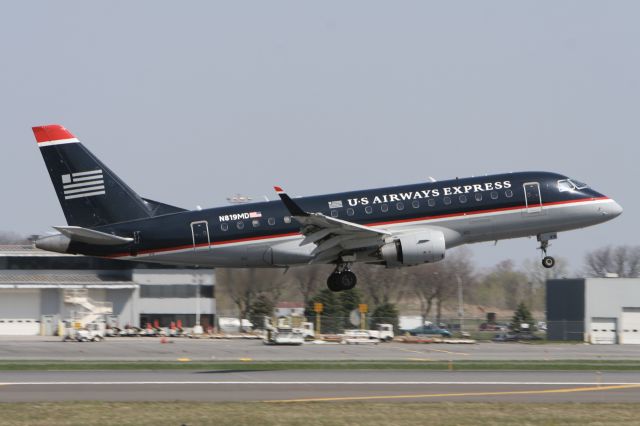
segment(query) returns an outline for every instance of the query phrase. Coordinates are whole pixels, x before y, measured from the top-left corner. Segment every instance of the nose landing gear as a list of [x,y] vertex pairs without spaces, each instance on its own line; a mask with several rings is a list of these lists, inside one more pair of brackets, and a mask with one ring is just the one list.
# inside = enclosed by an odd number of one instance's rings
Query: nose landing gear
[[549,241],[557,238],[557,233],[549,233],[547,234],[541,234],[536,237],[540,243],[540,249],[544,255],[542,262],[543,267],[547,268],[547,269],[555,267],[555,259],[551,256],[547,256],[547,250],[549,246]]
[[350,270],[349,264],[339,264],[336,268],[334,272],[328,277],[327,282],[327,286],[331,291],[336,292],[353,289],[357,283],[357,278],[355,274]]

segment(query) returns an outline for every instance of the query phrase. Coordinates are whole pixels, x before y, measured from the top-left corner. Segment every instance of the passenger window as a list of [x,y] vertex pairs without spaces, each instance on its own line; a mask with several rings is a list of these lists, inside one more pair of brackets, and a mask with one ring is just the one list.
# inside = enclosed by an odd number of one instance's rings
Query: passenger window
[[467,202],[467,198],[466,195],[460,195],[459,198],[460,203],[464,203],[463,204]]
[[272,226],[275,225],[275,218],[271,217],[269,217],[268,220],[268,224]]
[[221,225],[220,226],[222,231],[227,231],[228,229],[228,223],[221,223]]
[[257,219],[253,219],[252,221],[252,225],[255,229],[255,227],[259,227],[260,225],[260,221]]
[[353,216],[354,214],[355,213],[353,208],[348,208],[346,211],[348,216]]
[[339,217],[338,216],[338,211],[336,210],[331,210],[331,216],[335,218]]
[[450,205],[451,203],[451,198],[449,197],[445,197],[444,196],[443,201],[445,205]]
[[372,208],[371,206],[366,206],[365,209],[365,213],[368,214],[372,214],[373,209]]
[[434,199],[429,199],[428,202],[428,206],[433,207],[436,205],[436,200]]
[[398,202],[396,205],[397,210],[400,211],[404,210],[404,204],[402,202]]
[[380,206],[382,212],[387,212],[388,210],[388,205],[386,204],[382,204],[381,207]]
[[505,196],[508,198],[514,197],[513,196],[513,191],[509,189],[508,188],[505,192]]
[[290,224],[291,222],[291,217],[289,216],[285,216],[283,219],[285,224]]
[[475,193],[475,200],[478,202],[482,201],[483,198],[482,193],[478,192],[479,193]]
[[498,199],[498,193],[495,191],[493,191],[490,193],[491,199],[495,200]]
[[415,200],[413,201],[412,202],[412,207],[415,208],[419,208],[420,205],[419,200]]
[[237,229],[243,229],[244,227],[244,222],[240,221],[238,221],[236,225],[237,225]]

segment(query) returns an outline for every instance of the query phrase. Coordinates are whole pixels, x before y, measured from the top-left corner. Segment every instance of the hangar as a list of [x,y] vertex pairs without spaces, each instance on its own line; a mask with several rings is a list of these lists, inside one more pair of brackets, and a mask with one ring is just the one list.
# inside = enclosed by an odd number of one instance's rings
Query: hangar
[[0,246],[0,335],[52,335],[56,333],[60,321],[82,319],[86,322],[105,319],[108,325],[122,327],[128,325],[139,327],[151,322],[165,328],[172,322],[181,321],[184,327],[192,327],[196,322],[196,316],[200,317],[200,323],[205,330],[214,325],[216,311],[214,270],[209,268],[179,267],[51,253],[28,246]]
[[546,284],[547,336],[549,340],[573,340],[599,344],[640,344],[640,278],[586,278],[584,279],[558,279],[548,280]]

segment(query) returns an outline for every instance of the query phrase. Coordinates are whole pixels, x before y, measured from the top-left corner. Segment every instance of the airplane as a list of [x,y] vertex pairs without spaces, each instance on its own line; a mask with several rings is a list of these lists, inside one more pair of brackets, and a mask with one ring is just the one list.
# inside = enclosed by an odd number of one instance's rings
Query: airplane
[[557,173],[545,172],[518,172],[448,180],[296,198],[291,198],[281,187],[275,187],[279,200],[195,210],[191,211],[141,197],[84,147],[74,135],[61,125],[33,126],[33,131],[67,221],[67,226],[53,226],[59,233],[38,239],[35,247],[54,252],[177,265],[194,265],[210,267],[287,267],[311,264],[332,264],[336,267],[327,280],[327,287],[333,291],[349,290],[357,284],[357,277],[350,269],[354,263],[361,262],[394,268],[443,261],[447,249],[470,243],[535,236],[540,243],[543,267],[554,267],[555,259],[547,254],[549,242],[557,238],[557,233],[599,224],[619,216],[623,210],[619,204],[582,182]]

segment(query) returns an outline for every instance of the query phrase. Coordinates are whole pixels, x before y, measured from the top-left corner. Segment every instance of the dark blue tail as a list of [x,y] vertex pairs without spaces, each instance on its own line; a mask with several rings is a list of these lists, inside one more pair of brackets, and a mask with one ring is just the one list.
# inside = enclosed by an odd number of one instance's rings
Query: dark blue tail
[[183,211],[182,209],[142,198],[127,185],[78,141],[70,132],[60,125],[46,125],[32,128],[69,226],[93,227]]

